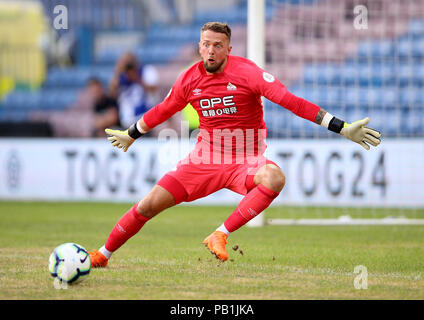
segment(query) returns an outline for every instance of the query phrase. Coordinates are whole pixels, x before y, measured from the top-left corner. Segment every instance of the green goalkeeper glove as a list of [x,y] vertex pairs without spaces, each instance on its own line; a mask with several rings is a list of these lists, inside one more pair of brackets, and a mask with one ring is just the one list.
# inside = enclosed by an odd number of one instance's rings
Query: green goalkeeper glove
[[127,130],[123,131],[119,130],[105,129],[106,134],[110,136],[107,139],[111,142],[113,146],[118,148],[122,148],[125,153],[135,140],[143,135],[137,128],[136,124],[132,124]]
[[369,144],[375,147],[379,145],[381,141],[380,139],[381,133],[371,128],[365,126],[370,120],[368,117],[367,118],[351,123],[353,124],[344,123],[343,127],[340,132],[341,135],[359,144],[368,151],[370,148]]

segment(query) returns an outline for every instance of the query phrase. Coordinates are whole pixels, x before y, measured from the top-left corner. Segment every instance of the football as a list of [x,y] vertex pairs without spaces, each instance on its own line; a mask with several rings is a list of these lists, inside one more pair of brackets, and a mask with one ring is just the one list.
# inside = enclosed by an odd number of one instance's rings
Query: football
[[70,284],[76,283],[87,277],[91,269],[91,261],[88,253],[86,249],[79,245],[74,243],[64,243],[55,248],[51,254],[49,260],[49,271],[52,276],[65,283]]

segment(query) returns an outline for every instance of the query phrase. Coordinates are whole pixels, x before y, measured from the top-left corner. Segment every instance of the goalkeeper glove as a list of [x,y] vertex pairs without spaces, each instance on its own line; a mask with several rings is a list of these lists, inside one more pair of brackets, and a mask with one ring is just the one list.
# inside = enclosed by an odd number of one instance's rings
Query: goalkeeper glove
[[136,123],[132,124],[127,130],[123,131],[119,130],[105,129],[106,134],[110,136],[107,139],[111,142],[113,146],[118,148],[122,148],[125,153],[135,140],[143,135],[137,128]]
[[379,145],[381,141],[380,139],[381,133],[371,128],[365,126],[370,120],[368,117],[367,118],[351,123],[353,124],[344,123],[343,127],[340,132],[341,135],[359,144],[368,151],[371,145],[375,147]]

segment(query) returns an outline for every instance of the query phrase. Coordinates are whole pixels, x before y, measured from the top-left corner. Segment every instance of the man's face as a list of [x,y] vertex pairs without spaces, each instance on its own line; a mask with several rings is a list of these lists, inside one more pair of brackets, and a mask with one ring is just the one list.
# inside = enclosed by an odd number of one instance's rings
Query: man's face
[[227,56],[229,55],[232,48],[229,44],[229,41],[227,37],[224,33],[218,33],[211,30],[206,30],[201,34],[201,38],[199,44],[199,52],[201,56],[205,68],[208,73],[218,73],[223,71],[227,60]]
[[139,76],[137,70],[135,69],[130,69],[125,72],[125,73],[128,79],[132,82],[137,82],[139,80]]
[[96,102],[100,101],[104,94],[104,91],[102,85],[97,83],[94,83],[90,85],[90,91],[93,97]]

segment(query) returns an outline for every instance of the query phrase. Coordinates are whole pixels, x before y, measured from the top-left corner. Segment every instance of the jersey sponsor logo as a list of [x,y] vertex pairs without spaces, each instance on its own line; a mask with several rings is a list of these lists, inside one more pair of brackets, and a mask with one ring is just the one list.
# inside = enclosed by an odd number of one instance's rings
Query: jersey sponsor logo
[[216,109],[202,110],[202,115],[205,117],[211,117],[224,115],[228,115],[237,113],[237,107],[234,106],[229,108]]
[[214,108],[217,105],[222,105],[226,107],[235,105],[235,103],[233,100],[234,96],[232,94],[231,96],[227,96],[221,97],[223,98],[218,97],[207,99],[201,99],[200,101],[200,105],[202,109]]
[[275,77],[269,73],[265,72],[263,72],[263,79],[267,82],[271,83],[275,81]]
[[201,93],[201,89],[196,88],[196,89],[193,90],[193,95],[200,95]]
[[[200,105],[202,109],[202,115],[205,117],[211,117],[224,115],[228,115],[237,113],[237,108],[233,100],[234,96],[232,95],[230,96],[218,97],[207,99],[200,99]],[[217,106],[223,106],[223,108],[214,108]]]
[[235,90],[238,88],[230,82],[229,82],[227,86],[227,90],[230,91]]

